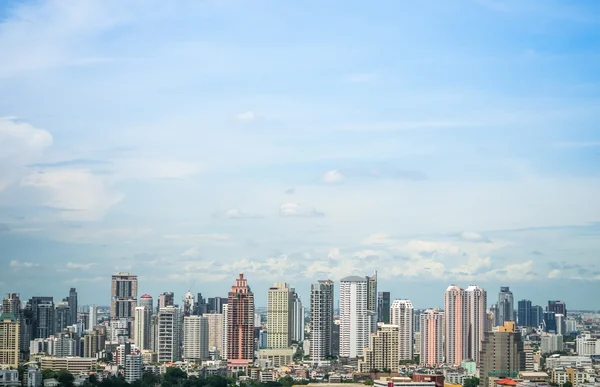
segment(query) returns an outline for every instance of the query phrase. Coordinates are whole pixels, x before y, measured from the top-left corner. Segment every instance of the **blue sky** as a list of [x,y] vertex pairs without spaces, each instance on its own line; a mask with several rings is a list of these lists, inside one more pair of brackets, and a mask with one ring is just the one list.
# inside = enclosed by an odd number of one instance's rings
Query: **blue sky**
[[582,296],[597,291],[600,281],[600,41],[600,4],[588,1],[526,1],[508,0],[336,2],[308,1],[71,1],[4,1],[0,21],[0,187],[0,292],[17,291],[25,297],[43,294],[65,297],[70,286],[78,287],[82,303],[108,303],[110,274],[126,270],[139,275],[141,291],[155,295],[170,290],[181,296],[189,289],[209,295],[225,295],[238,272],[245,271],[261,305],[271,282],[288,281],[307,299],[311,281],[379,271],[380,290],[390,290],[393,297],[410,298],[417,307],[442,306],[444,289],[451,283],[484,286],[492,300],[500,285],[510,285],[516,296],[544,305],[548,299],[564,299],[571,308],[600,308],[600,299]]

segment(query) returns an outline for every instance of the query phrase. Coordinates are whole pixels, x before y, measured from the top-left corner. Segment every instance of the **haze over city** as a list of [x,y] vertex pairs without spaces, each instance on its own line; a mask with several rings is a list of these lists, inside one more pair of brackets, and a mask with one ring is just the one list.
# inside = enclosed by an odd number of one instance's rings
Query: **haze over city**
[[600,2],[546,1],[377,2],[377,7],[362,2],[282,1],[125,2],[121,1],[10,1],[0,6],[0,293],[21,293],[21,299],[44,295],[62,296],[76,286],[81,304],[109,305],[111,275],[123,271],[138,275],[140,295],[173,291],[179,302],[187,290],[225,296],[240,271],[244,273],[260,307],[266,305],[267,290],[276,280],[291,283],[306,300],[315,280],[378,273],[379,289],[390,291],[393,297],[410,298],[416,308],[443,307],[443,293],[449,284],[477,284],[491,293],[509,285],[516,299],[528,298],[541,305],[552,299],[567,301],[570,309],[598,309],[600,272],[600,71]]

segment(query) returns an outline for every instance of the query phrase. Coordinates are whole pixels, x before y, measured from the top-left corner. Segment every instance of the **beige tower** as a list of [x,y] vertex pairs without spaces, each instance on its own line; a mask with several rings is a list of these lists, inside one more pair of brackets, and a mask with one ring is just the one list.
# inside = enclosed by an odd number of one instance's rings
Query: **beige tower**
[[288,348],[291,344],[292,311],[293,293],[287,283],[275,283],[268,291],[267,326],[267,348]]
[[383,324],[376,332],[371,334],[368,348],[364,350],[363,360],[359,361],[359,372],[388,371],[394,373],[399,372],[399,328],[395,325]]
[[134,312],[137,305],[137,291],[138,283],[137,276],[129,273],[119,273],[112,276],[111,289],[111,318],[115,319],[120,318],[130,318],[134,317]]
[[19,322],[12,313],[3,313],[0,317],[0,364],[14,368],[18,368],[19,362]]

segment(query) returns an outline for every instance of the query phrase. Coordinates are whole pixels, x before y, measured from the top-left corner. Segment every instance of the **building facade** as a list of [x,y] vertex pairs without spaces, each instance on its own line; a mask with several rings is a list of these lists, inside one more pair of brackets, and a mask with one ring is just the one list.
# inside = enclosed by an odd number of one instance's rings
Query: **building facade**
[[2,313],[0,316],[0,364],[14,368],[18,368],[20,347],[19,322],[15,316],[11,313]]
[[146,306],[140,306],[135,308],[134,320],[133,329],[133,338],[136,345],[140,350],[149,350],[151,342],[151,309]]
[[130,318],[134,317],[135,308],[137,305],[137,294],[138,280],[136,275],[121,272],[112,276],[111,287],[111,318],[115,319],[124,318]]
[[160,308],[158,313],[157,338],[157,346],[156,351],[158,355],[158,361],[162,363],[167,362],[175,362],[181,360],[182,328],[182,316],[180,310],[171,305],[164,308]]
[[223,352],[223,315],[214,313],[208,313],[203,316],[207,318],[208,326],[208,343],[209,351],[217,352],[219,358],[227,358]]
[[503,326],[504,322],[515,321],[514,310],[514,299],[513,294],[508,287],[501,287],[498,296],[498,312],[496,315],[496,320],[495,322],[496,326]]
[[293,290],[292,313],[292,332],[291,337],[292,341],[300,343],[304,340],[305,320],[305,310],[301,300],[299,294]]
[[533,327],[533,316],[532,301],[524,299],[519,301],[518,300],[517,317],[517,321],[519,326],[524,327]]
[[399,341],[398,345],[399,357],[398,355],[399,360],[413,360],[414,332],[413,326],[414,318],[414,308],[410,300],[400,299],[393,300],[390,310],[391,320],[391,324],[398,327],[398,337]]
[[204,316],[193,316],[184,316],[183,352],[183,356],[186,361],[201,361],[209,359],[209,325],[208,318]]
[[424,366],[434,367],[443,363],[444,361],[444,313],[438,310],[430,309],[421,313],[420,318],[420,364]]
[[501,377],[517,378],[519,371],[525,371],[526,367],[526,358],[520,333],[515,331],[514,327],[514,323],[507,322],[503,330],[496,332],[486,332],[482,348],[480,367],[480,374],[481,386],[489,386],[489,382],[491,378],[503,378]]
[[238,363],[246,362],[251,363],[254,357],[254,315],[255,311],[254,296],[242,272],[240,274],[228,295],[227,342],[227,360],[230,362],[234,361]]
[[371,328],[371,316],[370,312],[367,308],[368,302],[368,292],[369,282],[366,277],[352,276],[341,279],[340,284],[340,357],[351,358],[363,357],[363,351],[368,345]]
[[386,324],[390,324],[390,317],[391,297],[390,292],[385,291],[383,292],[378,292],[378,305],[377,309],[378,313],[378,322]]
[[317,283],[311,285],[310,306],[310,318],[311,326],[309,351],[312,363],[317,363],[325,359],[333,354],[332,341],[333,331],[334,284],[332,280],[321,280]]
[[276,283],[268,289],[267,306],[267,348],[287,348],[291,345],[292,335],[292,315],[293,293],[291,289],[287,283]]
[[395,373],[399,372],[399,356],[400,352],[399,345],[400,342],[398,325],[383,324],[376,332],[370,335],[368,348],[364,350],[363,358],[359,363],[359,372],[369,373],[372,372],[390,372]]

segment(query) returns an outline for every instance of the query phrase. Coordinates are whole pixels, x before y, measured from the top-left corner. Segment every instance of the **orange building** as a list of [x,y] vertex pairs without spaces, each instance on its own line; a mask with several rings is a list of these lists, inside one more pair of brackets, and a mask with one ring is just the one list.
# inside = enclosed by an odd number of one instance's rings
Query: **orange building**
[[255,311],[254,296],[242,272],[240,274],[228,295],[227,338],[227,350],[228,362],[236,367],[253,362],[254,354],[254,315]]

